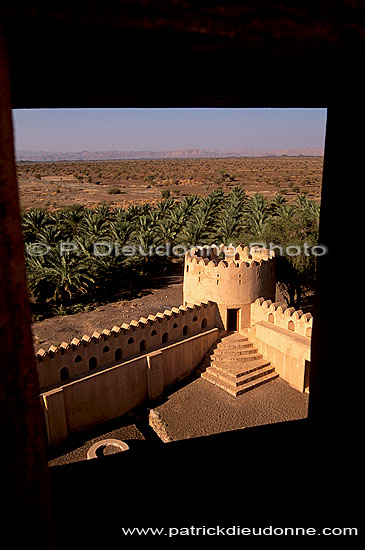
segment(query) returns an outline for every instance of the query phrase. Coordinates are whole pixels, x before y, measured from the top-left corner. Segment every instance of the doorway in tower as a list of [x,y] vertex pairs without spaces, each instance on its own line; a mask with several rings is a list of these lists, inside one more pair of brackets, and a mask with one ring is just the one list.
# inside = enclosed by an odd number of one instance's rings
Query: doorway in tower
[[239,328],[239,309],[228,309],[227,312],[227,330],[230,331],[237,331]]

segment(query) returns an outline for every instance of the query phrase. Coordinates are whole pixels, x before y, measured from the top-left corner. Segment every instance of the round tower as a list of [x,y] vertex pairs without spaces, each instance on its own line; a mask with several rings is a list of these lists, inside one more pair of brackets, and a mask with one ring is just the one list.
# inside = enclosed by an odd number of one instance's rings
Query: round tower
[[208,247],[193,248],[186,253],[184,269],[184,285],[183,289],[185,305],[189,303],[194,304],[203,301],[211,301],[217,303],[217,327],[227,330],[239,331],[250,326],[250,304],[260,297],[274,301],[276,291],[274,261],[275,253],[267,249],[255,247],[249,249],[248,247],[218,246],[213,245]]

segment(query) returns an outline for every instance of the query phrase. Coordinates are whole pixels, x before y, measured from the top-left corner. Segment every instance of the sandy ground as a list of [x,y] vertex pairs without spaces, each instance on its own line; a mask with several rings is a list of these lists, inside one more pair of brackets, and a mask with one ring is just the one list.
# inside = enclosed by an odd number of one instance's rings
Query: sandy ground
[[261,425],[300,419],[307,417],[308,395],[295,390],[286,382],[279,378],[235,398],[203,378],[198,378],[165,396],[165,401],[152,410],[153,424],[164,441],[173,441],[202,436]]
[[65,444],[57,448],[49,450],[49,466],[57,466],[87,460],[87,452],[94,443],[107,439],[115,439],[123,441],[127,443],[131,450],[137,441],[142,441],[146,439],[137,427],[130,419],[128,414],[122,419],[118,419],[117,422],[107,423],[83,434],[79,434]]
[[91,336],[94,331],[101,330],[105,328],[110,330],[114,325],[120,326],[124,322],[128,323],[133,320],[153,314],[181,305],[183,301],[182,276],[166,277],[160,288],[147,290],[143,297],[127,301],[110,303],[96,308],[95,310],[71,315],[59,316],[43,320],[32,324],[34,346],[36,351],[41,348],[47,350],[51,344],[58,346],[64,341],[69,343],[74,337],[80,338],[85,334]]
[[[206,195],[216,189],[220,188],[227,192],[237,185],[242,186],[248,196],[258,192],[270,199],[280,192],[285,192],[288,202],[294,201],[298,193],[306,192],[310,198],[319,200],[323,165],[322,157],[297,157],[279,157],[208,159],[167,159],[111,161],[94,161],[19,163],[17,167],[20,202],[22,208],[46,208],[52,211],[73,204],[94,207],[100,204],[108,204],[112,207],[126,207],[131,204],[150,202],[154,203],[161,199],[161,193],[168,189],[172,197],[178,199],[191,194]],[[222,170],[229,173],[234,179],[227,178],[217,183],[215,180]],[[152,184],[146,182],[145,177],[152,174],[156,175]],[[119,194],[109,193],[115,187],[119,188]],[[64,177],[63,181],[55,181],[54,176]],[[77,179],[76,175],[83,177],[82,183]]]
[[125,441],[132,450],[146,440],[159,441],[162,445],[174,441],[207,436],[250,427],[307,418],[308,394],[301,393],[289,386],[284,380],[276,379],[236,398],[193,373],[191,376],[165,391],[164,396],[157,402],[144,404],[123,416],[82,433],[75,434],[63,445],[49,450],[49,466],[57,466],[87,460],[87,452],[95,442],[110,438]]

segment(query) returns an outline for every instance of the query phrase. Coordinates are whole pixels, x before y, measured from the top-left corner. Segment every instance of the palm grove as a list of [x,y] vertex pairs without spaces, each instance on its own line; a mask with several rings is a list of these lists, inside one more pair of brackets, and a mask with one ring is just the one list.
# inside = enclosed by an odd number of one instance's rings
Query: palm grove
[[[164,197],[155,205],[148,203],[113,209],[104,205],[92,209],[79,206],[74,206],[51,212],[40,209],[32,209],[22,213],[22,220],[29,291],[34,321],[47,316],[81,311],[112,300],[127,299],[137,295],[143,288],[151,287],[163,275],[182,268],[182,260],[173,255],[147,255],[149,247],[164,246],[173,247],[179,245],[186,247],[210,244],[248,244],[254,242],[274,243],[284,248],[284,253],[276,259],[276,277],[288,305],[298,307],[303,303],[303,298],[313,291],[316,262],[314,256],[301,253],[294,256],[285,253],[287,246],[317,245],[320,203],[308,199],[306,195],[298,195],[294,203],[289,205],[283,195],[277,194],[271,202],[259,193],[248,197],[242,188],[236,186],[227,194],[217,189],[205,197],[190,195],[178,200]],[[95,242],[109,242],[122,247],[133,245],[137,251],[134,255],[110,254],[95,256],[93,247]],[[47,253],[37,255],[28,252],[33,243],[47,243]],[[59,243],[77,243],[77,249],[59,254]]]

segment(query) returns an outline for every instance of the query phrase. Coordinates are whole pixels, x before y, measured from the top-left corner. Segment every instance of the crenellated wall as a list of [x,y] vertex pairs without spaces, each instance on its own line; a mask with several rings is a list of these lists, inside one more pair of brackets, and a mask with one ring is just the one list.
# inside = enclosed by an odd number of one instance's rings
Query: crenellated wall
[[248,335],[261,354],[271,362],[280,376],[296,389],[302,392],[309,390],[309,375],[311,351],[311,339],[313,320],[311,313],[304,313],[300,310],[296,310],[278,302],[274,303],[261,297],[251,304],[251,326],[248,330]]
[[94,332],[92,336],[85,335],[80,339],[75,338],[69,343],[64,342],[58,347],[52,345],[47,351],[39,349],[36,355],[37,361],[37,367],[41,390],[49,389],[70,380],[84,376],[92,371],[103,369],[126,361],[132,358],[155,350],[208,329],[215,327],[216,305],[209,302],[183,305],[135,321],[98,332]]
[[161,395],[165,387],[189,375],[199,364],[208,350],[218,338],[218,328],[203,329],[196,334],[151,352],[133,358],[112,366],[89,373],[79,379],[71,380],[58,387],[45,391],[41,395],[49,444],[56,445],[65,441],[69,435],[123,415],[148,399],[155,399]]
[[266,249],[242,247],[226,247],[222,245],[218,247],[211,247],[199,249],[195,248],[185,254],[184,279],[184,303],[197,303],[202,300],[214,302],[218,305],[216,322],[218,327],[228,329],[228,309],[239,309],[239,321],[237,329],[242,330],[250,325],[250,304],[262,296],[266,299],[275,299],[275,285],[274,252]]
[[296,310],[292,307],[287,307],[283,302],[277,302],[273,303],[270,299],[265,301],[263,297],[259,297],[251,306],[251,325],[261,321],[266,321],[273,324],[278,327],[286,329],[297,334],[311,338],[313,319],[312,315],[309,313],[304,313],[300,310]]

